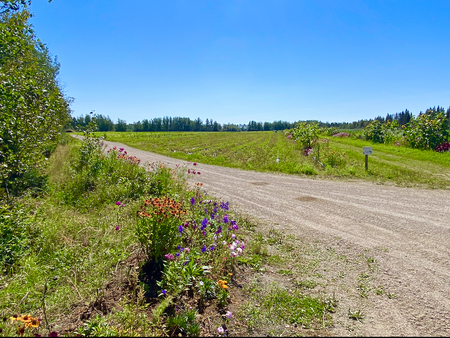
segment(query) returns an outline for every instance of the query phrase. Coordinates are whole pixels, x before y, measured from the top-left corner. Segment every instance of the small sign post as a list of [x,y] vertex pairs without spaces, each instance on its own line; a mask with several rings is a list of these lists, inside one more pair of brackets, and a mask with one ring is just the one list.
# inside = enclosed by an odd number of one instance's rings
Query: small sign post
[[373,151],[372,147],[368,147],[370,146],[367,147],[363,147],[363,155],[365,155],[365,170],[368,170],[368,157],[370,154],[371,156]]

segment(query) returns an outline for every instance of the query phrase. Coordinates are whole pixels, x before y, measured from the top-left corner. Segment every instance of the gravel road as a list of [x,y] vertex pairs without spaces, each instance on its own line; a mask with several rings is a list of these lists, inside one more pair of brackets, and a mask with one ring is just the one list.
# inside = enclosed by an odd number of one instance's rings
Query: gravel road
[[[378,271],[374,276],[373,285],[383,285],[394,297],[369,297],[362,306],[367,318],[356,333],[368,336],[450,336],[450,192],[446,190],[436,190],[394,187],[359,181],[337,181],[313,179],[299,176],[248,171],[202,164],[195,167],[202,173],[192,178],[193,182],[201,182],[206,191],[230,203],[233,207],[261,219],[286,232],[319,241],[341,253],[346,253],[356,248],[361,252],[370,252],[378,264]],[[138,157],[144,162],[162,161],[172,167],[187,162],[132,148],[119,143],[107,141],[108,147],[123,147],[130,154]],[[345,335],[353,333],[336,328],[334,334]]]

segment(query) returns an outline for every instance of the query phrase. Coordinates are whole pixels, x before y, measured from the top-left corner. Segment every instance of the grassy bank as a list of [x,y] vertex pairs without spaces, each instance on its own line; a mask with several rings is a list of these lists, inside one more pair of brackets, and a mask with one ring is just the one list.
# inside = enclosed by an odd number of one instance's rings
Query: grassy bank
[[[67,144],[58,147],[49,160],[47,189],[39,195],[28,194],[16,200],[14,206],[2,206],[0,216],[2,236],[2,272],[0,276],[0,336],[62,336],[153,336],[164,336],[297,334],[308,335],[326,331],[331,324],[336,304],[324,294],[304,293],[303,288],[295,288],[291,282],[293,273],[300,280],[308,268],[304,259],[300,261],[294,245],[295,238],[288,239],[277,233],[264,233],[246,216],[235,214],[225,201],[220,201],[208,196],[199,185],[187,186],[183,176],[184,167],[175,172],[158,163],[150,164],[146,170],[140,166],[139,159],[124,156],[118,148],[102,155],[98,141],[81,142],[71,139]],[[269,285],[259,277],[272,268],[281,271]]]
[[[450,153],[438,153],[431,150],[427,151],[392,145],[376,144],[367,141],[344,138],[322,137],[323,140],[328,140],[319,154],[319,164],[312,155],[304,157],[303,150],[298,147],[294,141],[290,140],[281,132],[203,133],[184,132],[156,133],[129,133],[110,132],[97,134],[106,136],[107,140],[120,142],[136,148],[176,158],[210,164],[238,168],[248,170],[281,172],[291,174],[301,174],[326,178],[349,179],[360,179],[385,183],[390,183],[402,186],[418,186],[434,188],[448,188],[450,184]],[[365,170],[362,146],[373,146],[373,154],[369,159],[369,171]]]

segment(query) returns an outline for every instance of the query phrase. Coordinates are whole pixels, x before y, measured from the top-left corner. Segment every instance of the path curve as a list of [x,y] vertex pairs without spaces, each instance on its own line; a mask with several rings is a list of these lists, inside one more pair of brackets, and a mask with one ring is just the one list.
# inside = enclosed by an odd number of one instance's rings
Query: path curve
[[[352,246],[367,250],[379,249],[376,256],[379,266],[378,280],[398,297],[394,299],[372,301],[371,320],[360,333],[364,335],[429,336],[450,335],[450,191],[398,187],[379,185],[368,182],[348,182],[312,179],[291,175],[248,171],[199,163],[197,168],[201,175],[195,175],[195,182],[203,183],[205,190],[245,212],[267,221],[290,233],[319,240],[336,249]],[[162,161],[172,167],[188,162],[137,149],[115,142],[105,141],[109,147],[125,148],[128,154],[136,156],[144,162]]]

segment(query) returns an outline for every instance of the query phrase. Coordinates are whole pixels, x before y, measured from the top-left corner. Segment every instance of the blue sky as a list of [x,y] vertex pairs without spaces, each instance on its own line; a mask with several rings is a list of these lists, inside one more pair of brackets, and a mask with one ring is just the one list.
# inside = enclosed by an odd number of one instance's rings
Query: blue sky
[[399,112],[407,108],[415,115],[431,106],[450,107],[450,1],[364,1],[278,0],[274,1],[212,0],[137,0],[133,1],[113,0],[55,0],[50,4],[45,0],[33,0],[31,8],[36,34],[58,58],[61,64],[60,80],[67,95],[75,98],[72,108],[74,117],[94,111],[99,114],[108,115],[115,121],[120,118],[130,122],[164,116],[212,119],[220,123],[247,123],[251,120],[271,122],[277,120],[293,121],[313,119],[332,122],[351,121]]

